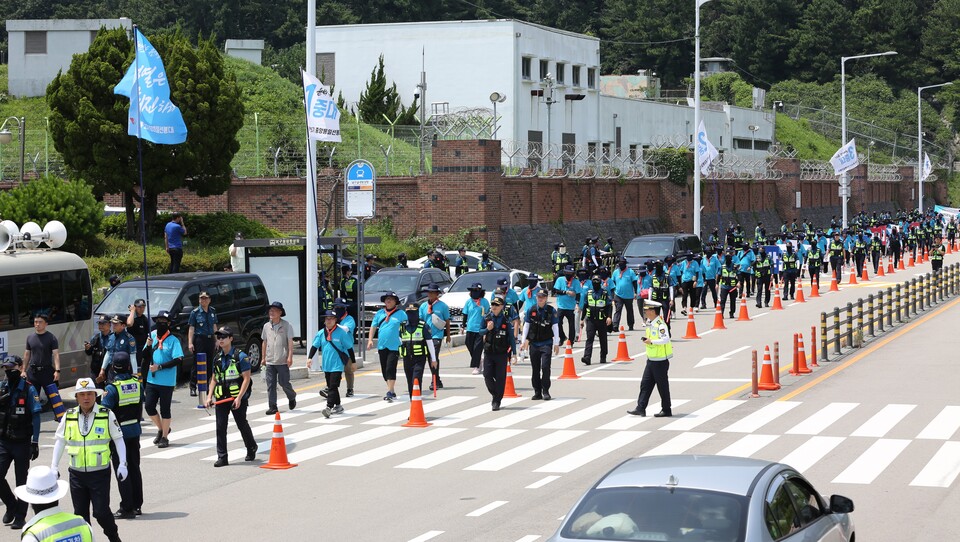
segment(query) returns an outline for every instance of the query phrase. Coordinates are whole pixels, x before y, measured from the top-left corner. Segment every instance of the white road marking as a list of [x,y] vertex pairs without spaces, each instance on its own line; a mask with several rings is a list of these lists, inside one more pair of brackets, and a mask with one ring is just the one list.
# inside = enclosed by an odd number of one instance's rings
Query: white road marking
[[601,415],[611,410],[633,403],[634,399],[608,399],[590,406],[576,412],[544,424],[539,427],[541,429],[567,429]]
[[686,431],[693,429],[706,422],[746,402],[745,400],[724,400],[713,402],[702,408],[692,413],[686,415],[667,425],[662,428],[663,430]]
[[779,461],[792,467],[802,473],[818,462],[846,439],[842,437],[814,436],[802,444],[785,457]]
[[722,432],[732,432],[753,433],[768,423],[797,407],[801,404],[800,402],[788,401],[776,401],[765,406],[723,429]]
[[852,433],[851,436],[858,437],[871,437],[882,438],[908,414],[916,407],[916,405],[900,404],[889,404],[884,407]]
[[374,428],[315,446],[301,450],[297,450],[287,455],[290,463],[298,463],[324,455],[334,453],[338,451],[404,430],[404,428],[395,426],[383,426]]
[[560,478],[560,476],[554,475],[549,475],[525,487],[527,489],[538,489]]
[[757,314],[751,316],[751,319],[754,319],[765,316],[770,314],[770,312],[765,312]]
[[[451,396],[440,399],[429,401],[422,401],[424,413],[429,413],[454,406],[468,401],[475,400],[476,396]],[[364,424],[383,425],[389,425],[397,423],[401,424],[406,422],[409,415],[409,407],[407,410],[376,418],[375,419],[363,422]]]
[[[352,418],[362,416],[394,407],[402,407],[405,403],[393,403],[381,400],[381,401],[374,402],[354,408],[349,409],[345,409],[345,413],[329,419],[321,417],[308,421],[308,423],[337,423],[338,420],[344,418]],[[408,412],[409,407],[405,407],[404,412]]]
[[533,542],[539,539],[541,535],[527,535],[517,540],[516,542]]
[[960,426],[960,406],[947,406],[924,428],[916,438],[919,439],[929,439],[946,440],[950,439]]
[[[342,425],[324,425],[317,427],[312,427],[308,429],[290,434],[284,434],[284,440],[288,446],[292,444],[348,428],[350,426]],[[245,456],[246,452],[245,446],[228,451],[228,461],[238,461]],[[257,442],[259,452],[269,454],[272,443],[272,435],[271,439]],[[215,454],[201,459],[207,461],[214,461],[219,457]]]
[[831,482],[836,483],[869,484],[874,481],[879,474],[908,446],[911,441],[904,439],[879,439],[872,445]]
[[464,470],[493,471],[498,471],[559,445],[587,432],[582,430],[558,430],[488,459],[469,466]]
[[584,465],[635,441],[650,432],[644,431],[622,431],[611,434],[602,439],[538,468],[533,472],[568,473]]
[[[604,425],[598,428],[601,430],[625,430],[630,429],[643,422],[652,418],[650,417],[641,417],[628,414]],[[660,410],[660,402],[648,404],[647,410],[652,413]],[[683,399],[674,399],[672,402],[672,409],[689,402],[689,400]],[[635,407],[635,404],[630,405]]]
[[911,486],[934,487],[950,487],[960,473],[960,442],[950,441],[944,443],[933,457],[910,483]]
[[859,403],[843,403],[838,402],[831,403],[815,411],[805,420],[787,431],[786,434],[816,435],[820,433],[859,405]]
[[561,398],[550,401],[544,401],[526,408],[517,412],[511,413],[477,426],[483,428],[506,428],[569,405],[580,400],[577,398]]
[[[441,427],[451,425],[486,414],[492,413],[490,404],[486,402],[478,406],[469,408],[465,410],[453,413],[443,416],[431,421],[434,427]],[[501,408],[513,405],[525,399],[521,398],[504,399],[501,404]],[[449,379],[449,376],[444,377]]]
[[332,463],[329,465],[360,467],[388,457],[402,453],[466,430],[462,428],[431,428],[413,436],[386,444],[368,451],[362,452]]
[[[216,445],[216,437],[212,437],[197,442],[175,447],[168,448],[153,454],[142,456],[142,459],[172,459],[211,448]],[[273,424],[267,424],[251,428],[254,436],[271,433],[273,429]],[[238,431],[228,432],[227,441],[229,443],[239,441],[243,439]]]
[[[198,426],[183,430],[175,430],[172,427],[167,439],[171,442],[213,431],[215,431],[215,422],[211,421]],[[155,446],[153,443],[153,437],[141,438],[140,444],[142,449]],[[144,429],[143,434],[145,435],[152,434],[152,431]]]
[[777,439],[778,435],[751,434],[744,436],[740,439],[719,452],[717,455],[733,456],[738,457],[751,457],[761,449],[768,445]]
[[525,430],[513,429],[498,429],[446,448],[422,456],[397,466],[399,468],[428,469],[471,453],[525,432]]
[[425,542],[430,540],[444,533],[445,531],[432,530],[425,533],[408,541],[409,542]]
[[682,454],[693,447],[703,442],[714,435],[714,433],[687,432],[678,435],[666,442],[640,455],[642,456]]
[[716,357],[705,357],[693,367],[696,368],[703,366],[706,366],[726,361],[735,354],[750,348],[750,346],[748,345],[736,349]]
[[494,501],[465,515],[467,517],[479,517],[508,503],[510,501]]
[[[326,399],[318,394],[305,397],[301,393],[298,397],[298,408],[292,411],[281,412],[281,422],[286,422],[287,420],[323,410],[326,406]],[[340,403],[346,407],[352,403],[372,398],[373,394],[359,394],[349,398],[343,397]],[[274,415],[267,415],[254,419],[250,418],[250,423],[266,423],[274,421]],[[311,404],[304,406],[305,403],[316,400],[320,400]]]

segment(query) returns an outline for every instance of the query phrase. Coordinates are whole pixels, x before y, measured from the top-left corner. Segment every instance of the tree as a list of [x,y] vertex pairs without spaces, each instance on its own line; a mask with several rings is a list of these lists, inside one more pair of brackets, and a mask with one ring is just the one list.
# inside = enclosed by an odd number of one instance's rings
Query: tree
[[922,29],[920,12],[916,0],[863,0],[854,14],[852,22],[862,39],[858,46],[862,52],[881,52],[890,50],[897,51],[898,55],[857,61],[853,66],[848,65],[848,73],[862,73],[873,71],[899,88],[911,88],[925,70],[923,57],[921,55],[921,35]]
[[388,87],[385,73],[384,58],[382,53],[379,58],[378,65],[371,73],[371,78],[360,96],[358,105],[360,118],[364,123],[378,125],[389,123],[400,125],[408,125],[415,124],[415,117],[417,110],[417,100],[408,108],[404,108],[399,95],[395,83]]
[[852,14],[839,0],[812,0],[804,10],[799,25],[791,31],[790,41],[793,43],[788,56],[788,64],[793,71],[793,78],[805,81],[829,82],[834,79],[839,70],[840,57],[856,54],[860,44],[850,24]]
[[42,227],[51,220],[57,220],[63,223],[68,233],[66,249],[77,252],[89,245],[99,232],[103,216],[103,205],[97,202],[88,184],[81,180],[65,181],[53,176],[45,176],[39,179],[18,186],[6,192],[0,192],[0,215],[6,220],[11,220],[22,226],[26,221],[33,221]]
[[[236,135],[243,123],[243,107],[235,78],[224,70],[223,58],[212,40],[200,39],[196,49],[179,33],[153,37],[151,41],[163,59],[171,91],[171,99],[181,109],[188,131],[188,141],[179,145],[157,145],[142,141],[142,167],[146,196],[141,203],[148,229],[155,216],[158,195],[184,186],[202,196],[222,193],[229,187],[231,176],[230,162],[239,149]],[[68,71],[59,73],[47,90],[52,141],[72,174],[93,184],[95,194],[123,193],[127,204],[128,236],[134,233],[133,200],[139,200],[139,168],[137,138],[127,135],[128,98],[113,94],[113,89],[133,60],[133,46],[123,29],[100,31],[87,53],[75,55]]]
[[926,16],[922,37],[923,55],[928,64],[925,74],[925,79],[930,79],[930,84],[941,81],[948,81],[960,78],[960,20],[960,0],[938,0]]
[[701,80],[701,95],[704,100],[723,102],[742,107],[751,108],[753,104],[753,87],[744,81],[738,74],[731,72],[708,75]]
[[[602,13],[599,34],[605,40],[601,44],[601,60],[604,73],[635,74],[638,69],[655,69],[667,87],[674,88],[693,72],[693,40],[684,38],[693,36],[693,2],[676,3],[671,0],[608,0]],[[680,40],[667,43],[643,43],[669,41]]]

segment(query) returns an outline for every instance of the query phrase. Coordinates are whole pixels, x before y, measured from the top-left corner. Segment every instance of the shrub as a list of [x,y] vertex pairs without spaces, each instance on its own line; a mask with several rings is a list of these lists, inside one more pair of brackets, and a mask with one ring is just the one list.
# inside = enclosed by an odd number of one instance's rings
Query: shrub
[[25,183],[5,193],[0,193],[0,216],[4,220],[11,220],[22,226],[25,222],[34,221],[42,227],[52,220],[57,220],[63,223],[68,233],[67,243],[63,249],[75,251],[93,244],[100,227],[103,216],[102,204],[97,201],[92,192],[91,187],[81,180],[70,181],[51,176],[45,177]]
[[[216,212],[218,213],[198,214],[182,213],[188,233],[187,240],[191,244],[227,246],[233,242],[236,232],[242,232],[247,239],[260,238],[281,237],[283,234],[237,213]],[[124,214],[109,216],[103,222],[103,232],[105,236],[115,238],[124,238],[126,231],[126,218]],[[170,213],[159,213],[150,232],[152,238],[162,240],[164,227],[170,220]]]
[[[104,250],[100,256],[85,257],[94,285],[100,285],[106,283],[109,276],[115,273],[125,279],[143,275],[143,247],[136,242],[123,240],[118,238],[107,238],[104,242]],[[187,248],[181,264],[181,272],[200,271],[222,271],[229,263],[229,257],[225,246],[204,248]],[[167,273],[169,264],[169,257],[160,245],[147,245],[147,265],[151,276]]]

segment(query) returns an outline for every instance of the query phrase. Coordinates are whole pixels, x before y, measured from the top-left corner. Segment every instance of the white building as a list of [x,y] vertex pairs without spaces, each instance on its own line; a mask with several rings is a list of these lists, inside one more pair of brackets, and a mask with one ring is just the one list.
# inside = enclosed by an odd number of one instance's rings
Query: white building
[[225,42],[224,51],[225,55],[243,59],[258,65],[262,64],[262,55],[265,45],[264,40],[228,39]]
[[[498,92],[507,96],[506,102],[497,104],[497,139],[512,140],[516,148],[527,144],[576,145],[613,155],[666,144],[692,143],[694,108],[604,95],[600,92],[600,43],[597,38],[514,20],[482,20],[327,26],[316,26],[317,73],[325,75],[325,83],[334,85],[348,103],[356,103],[382,53],[387,80],[396,83],[404,104],[411,104],[423,69],[426,73],[428,114],[445,106],[451,111],[479,108],[491,109],[490,93]],[[773,114],[764,111],[725,106],[703,111],[708,135],[718,149],[748,158],[762,158],[774,136]],[[549,73],[555,81],[552,106],[546,106],[543,81]]]
[[132,26],[130,18],[119,19],[47,20],[6,20],[6,28],[8,32],[8,78],[8,94],[19,97],[45,96],[47,87],[60,70],[67,70],[74,54],[86,52],[102,26],[110,29],[120,27],[130,30]]

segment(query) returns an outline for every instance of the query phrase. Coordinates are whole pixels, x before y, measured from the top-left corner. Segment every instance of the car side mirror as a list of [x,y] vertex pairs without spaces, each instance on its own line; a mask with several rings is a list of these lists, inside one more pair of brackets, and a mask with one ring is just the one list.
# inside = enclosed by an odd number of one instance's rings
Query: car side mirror
[[830,513],[850,513],[854,511],[854,504],[852,500],[844,496],[835,494],[830,497]]

